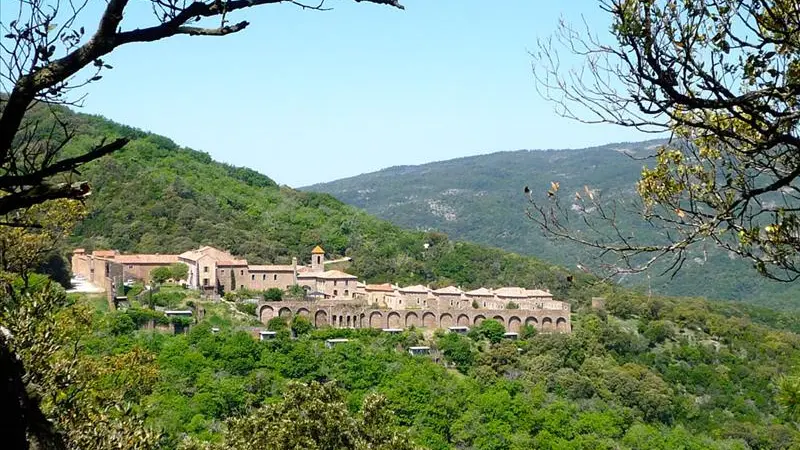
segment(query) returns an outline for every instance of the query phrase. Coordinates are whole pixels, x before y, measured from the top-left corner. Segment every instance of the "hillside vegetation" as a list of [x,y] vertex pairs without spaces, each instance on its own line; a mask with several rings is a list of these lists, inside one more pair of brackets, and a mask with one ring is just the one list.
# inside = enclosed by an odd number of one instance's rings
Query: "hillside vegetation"
[[[61,111],[78,128],[79,134],[70,144],[68,151],[92,145],[105,138],[124,136],[132,139],[124,150],[86,166],[81,175],[92,184],[93,191],[87,203],[90,214],[77,228],[68,244],[89,249],[112,248],[125,252],[178,253],[203,245],[211,245],[226,249],[252,263],[288,263],[293,255],[308,262],[311,248],[320,243],[328,253],[328,257],[349,256],[354,260],[347,270],[370,282],[422,283],[440,286],[452,283],[464,287],[515,285],[550,289],[558,297],[587,297],[577,286],[585,286],[589,277],[570,273],[566,270],[536,259],[465,242],[453,242],[442,233],[407,231],[345,204],[327,194],[302,192],[278,185],[268,177],[251,170],[215,162],[207,154],[178,146],[167,138],[122,126],[102,118]],[[46,111],[39,111],[45,121]]]
[[[563,192],[583,191],[585,185],[600,189],[604,198],[630,204],[636,194],[634,188],[644,163],[643,158],[651,154],[658,141],[611,144],[605,146],[578,150],[516,151],[461,158],[415,166],[392,167],[376,172],[307,187],[302,190],[329,193],[341,200],[401,226],[413,229],[441,231],[453,237],[533,256],[573,268],[580,262],[590,267],[595,257],[579,246],[566,242],[549,240],[524,216],[528,200],[523,194],[524,185],[530,186],[535,195],[543,196],[552,181],[559,181]],[[800,292],[800,285],[773,282],[759,277],[748,264],[710,246],[693,248],[683,271],[673,278],[652,273],[649,281],[643,274],[621,279],[622,284],[650,287],[656,292],[672,295],[704,296],[710,298],[738,300],[769,306],[796,309],[800,304],[794,300]],[[622,229],[650,239],[658,239],[657,231],[646,227],[638,217],[621,211],[619,222]]]
[[[385,424],[408,430],[414,442],[428,449],[664,449],[772,450],[798,448],[800,437],[793,418],[779,402],[780,381],[800,355],[798,334],[752,323],[746,316],[728,317],[703,300],[650,298],[619,291],[609,293],[608,312],[581,312],[575,316],[573,334],[523,334],[520,341],[502,339],[502,326],[488,319],[468,336],[440,333],[428,339],[414,328],[394,336],[377,330],[311,329],[310,323],[270,321],[270,328],[279,332],[276,339],[258,343],[243,322],[231,319],[223,305],[192,300],[206,311],[206,318],[184,335],[173,336],[136,328],[142,310],[95,314],[92,336],[84,339],[83,357],[94,360],[132,351],[149,355],[150,382],[134,385],[127,394],[148,425],[163,434],[159,445],[172,449],[186,439],[223,443],[230,418],[258,416],[261,407],[279,402],[292,381],[332,383],[341,389],[346,409],[357,412],[369,394],[381,394],[396,418]],[[416,345],[430,345],[441,361],[408,355],[407,348]],[[326,349],[325,339],[348,337],[350,342]],[[282,440],[299,430],[277,422]],[[264,416],[266,422],[280,421],[282,417]],[[499,336],[492,332],[491,322],[500,328]],[[290,339],[289,325],[299,336]]]

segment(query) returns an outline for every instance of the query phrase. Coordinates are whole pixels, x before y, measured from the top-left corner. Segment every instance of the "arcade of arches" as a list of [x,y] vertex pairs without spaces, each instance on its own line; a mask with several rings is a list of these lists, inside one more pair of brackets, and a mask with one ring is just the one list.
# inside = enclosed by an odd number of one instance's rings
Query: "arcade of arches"
[[424,328],[446,328],[454,326],[474,326],[487,319],[493,319],[501,323],[511,332],[518,332],[523,325],[531,325],[542,332],[571,332],[571,324],[568,310],[447,310],[441,311],[424,309],[408,310],[394,310],[365,308],[361,305],[338,302],[299,302],[258,302],[257,311],[260,320],[265,324],[272,318],[278,316],[289,319],[296,315],[305,316],[317,327],[354,328],[407,328],[411,327]]

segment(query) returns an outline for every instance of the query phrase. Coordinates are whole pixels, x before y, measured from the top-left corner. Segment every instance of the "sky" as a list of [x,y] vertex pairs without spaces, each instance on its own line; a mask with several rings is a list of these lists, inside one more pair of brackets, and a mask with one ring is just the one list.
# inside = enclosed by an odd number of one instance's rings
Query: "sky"
[[[537,38],[545,38],[555,31],[560,18],[576,23],[585,20],[597,34],[607,33],[608,19],[596,0],[547,1],[537,0],[404,0],[405,10],[347,0],[327,0],[332,12],[305,11],[293,5],[264,6],[230,17],[233,22],[246,19],[252,23],[245,31],[224,37],[175,37],[153,43],[134,44],[117,49],[104,60],[115,68],[87,88],[83,112],[99,114],[116,121],[167,136],[178,144],[209,153],[214,159],[259,170],[280,183],[296,187],[352,176],[391,166],[423,163],[491,152],[522,149],[576,148],[621,141],[642,140],[651,137],[610,125],[583,125],[556,115],[552,105],[537,95],[528,52],[535,50]],[[135,0],[136,6],[123,20],[123,29],[153,25],[154,18],[141,0]],[[89,7],[85,20],[91,23],[99,16]]]

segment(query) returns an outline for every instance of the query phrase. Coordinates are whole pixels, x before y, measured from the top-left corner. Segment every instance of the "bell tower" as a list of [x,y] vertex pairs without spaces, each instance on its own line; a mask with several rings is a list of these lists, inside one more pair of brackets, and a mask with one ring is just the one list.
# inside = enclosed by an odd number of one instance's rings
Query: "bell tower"
[[318,245],[312,250],[311,269],[312,272],[323,272],[324,270],[325,251]]

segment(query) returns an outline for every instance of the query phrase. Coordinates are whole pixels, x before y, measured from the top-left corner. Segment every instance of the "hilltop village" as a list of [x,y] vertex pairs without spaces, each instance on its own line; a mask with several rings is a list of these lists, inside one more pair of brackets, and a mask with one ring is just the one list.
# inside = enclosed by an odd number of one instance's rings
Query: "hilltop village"
[[149,254],[122,254],[114,250],[96,250],[88,253],[83,249],[75,249],[72,256],[72,271],[75,276],[104,289],[111,299],[122,292],[123,284],[134,280],[150,283],[153,269],[181,263],[189,267],[187,280],[177,280],[188,288],[200,291],[201,295],[212,298],[238,290],[263,291],[273,288],[287,290],[297,285],[305,290],[305,301],[259,302],[256,312],[263,323],[276,316],[305,315],[317,326],[360,328],[366,327],[396,329],[413,326],[427,328],[471,327],[488,318],[501,322],[511,332],[518,332],[523,325],[531,325],[542,331],[571,332],[570,303],[554,300],[550,291],[517,287],[482,288],[466,291],[454,286],[435,289],[420,285],[401,287],[391,283],[367,284],[360,282],[356,276],[337,270],[325,270],[325,251],[318,245],[311,252],[311,264],[301,266],[295,257],[290,265],[251,265],[246,260],[238,259],[226,251],[207,246],[175,255]]

